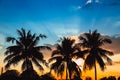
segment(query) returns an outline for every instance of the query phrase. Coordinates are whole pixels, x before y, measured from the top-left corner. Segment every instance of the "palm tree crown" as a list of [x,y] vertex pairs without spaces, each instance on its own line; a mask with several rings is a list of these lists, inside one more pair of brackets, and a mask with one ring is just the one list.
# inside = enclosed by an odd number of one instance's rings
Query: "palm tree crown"
[[[105,69],[105,64],[103,60],[103,59],[107,60],[107,62],[111,64],[112,60],[106,55],[113,55],[113,53],[109,51],[102,48],[100,47],[106,43],[110,43],[109,44],[113,42],[111,40],[107,38],[103,38],[100,34],[99,32],[98,34],[96,29],[95,31],[91,32],[90,30],[89,33],[84,33],[84,35],[79,37],[79,38],[82,42],[81,41],[81,46],[88,49],[89,51],[87,55],[86,54],[86,58],[84,64],[84,68],[83,66],[84,70],[87,69],[93,69],[91,68],[95,67],[95,77],[96,76],[96,62],[98,63],[102,71],[103,70]],[[98,78],[96,77],[94,78],[96,79],[95,80]]]
[[14,42],[16,43],[12,46],[7,47],[7,49],[5,53],[6,57],[5,56],[4,62],[8,62],[7,63],[5,66],[6,70],[7,69],[13,64],[14,65],[18,64],[18,62],[23,61],[22,65],[21,69],[22,67],[22,70],[33,69],[33,64],[32,66],[33,62],[40,70],[44,70],[40,63],[40,62],[44,64],[46,64],[46,63],[41,52],[40,53],[40,49],[45,48],[50,49],[49,47],[45,46],[37,46],[37,44],[41,37],[42,38],[46,38],[46,36],[41,34],[38,36],[35,35],[37,34],[31,34],[31,33],[30,29],[28,32],[24,31],[26,30],[22,28],[21,30],[17,30],[19,37],[17,38],[11,37],[7,37],[6,40],[7,42],[11,42],[14,43]]
[[81,70],[80,69],[76,63],[72,60],[73,55],[76,51],[77,49],[74,45],[75,40],[69,39],[71,38],[65,38],[65,36],[62,40],[61,44],[57,44],[56,50],[54,50],[52,54],[52,58],[49,59],[49,63],[50,62],[55,60],[55,62],[51,64],[51,70],[54,70],[59,76],[60,74],[62,78],[62,76],[64,71],[66,70],[66,79],[68,79],[68,76],[70,80],[72,78],[70,77],[74,74],[73,73],[78,76],[80,77]]

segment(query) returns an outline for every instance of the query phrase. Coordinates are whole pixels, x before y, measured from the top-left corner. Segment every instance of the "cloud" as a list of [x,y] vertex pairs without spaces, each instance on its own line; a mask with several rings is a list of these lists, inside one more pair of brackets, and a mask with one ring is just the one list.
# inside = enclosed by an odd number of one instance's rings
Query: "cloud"
[[4,49],[2,48],[4,47],[0,46],[0,50]]
[[102,4],[105,5],[113,6],[120,5],[120,1],[118,0],[101,0]]
[[57,37],[61,37],[71,35],[75,35],[79,33],[79,29],[69,28],[70,29],[62,28],[57,28],[57,30],[55,30],[55,33],[59,36]]
[[85,3],[87,4],[92,3],[92,0],[89,0]]
[[79,9],[83,9],[81,8],[85,9],[83,8],[87,9],[85,8],[90,9],[91,9],[95,8],[96,10],[96,8],[101,6],[101,9],[104,5],[104,7],[107,6],[119,6],[120,5],[120,1],[118,0],[87,0],[85,4]]
[[118,27],[120,27],[120,21],[116,21],[113,26]]
[[[107,38],[112,40],[112,44],[106,44],[102,46],[104,48],[111,51],[115,54],[119,54],[120,52],[120,34],[114,35],[115,36],[110,36],[102,34],[103,39],[104,38]],[[77,44],[79,41],[78,36],[83,36],[83,33],[80,34],[75,36],[69,36],[77,41],[76,42]]]
[[5,43],[5,36],[4,35],[0,33],[0,45],[4,45]]

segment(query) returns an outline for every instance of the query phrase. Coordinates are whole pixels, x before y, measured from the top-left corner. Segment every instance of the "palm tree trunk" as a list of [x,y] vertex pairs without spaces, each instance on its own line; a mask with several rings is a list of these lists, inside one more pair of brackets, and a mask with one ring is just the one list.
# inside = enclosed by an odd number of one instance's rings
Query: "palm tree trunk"
[[68,63],[66,61],[66,80],[70,79],[67,77],[69,76],[68,73]]
[[68,75],[67,68],[67,64],[66,66],[66,80],[68,80]]
[[1,76],[3,73],[3,66],[1,69]]
[[95,80],[97,80],[97,73],[96,66],[96,62],[94,68],[95,66]]
[[[28,63],[26,63],[26,67],[27,69],[26,70],[30,69],[29,68]],[[27,59],[26,57],[26,62],[28,62]]]

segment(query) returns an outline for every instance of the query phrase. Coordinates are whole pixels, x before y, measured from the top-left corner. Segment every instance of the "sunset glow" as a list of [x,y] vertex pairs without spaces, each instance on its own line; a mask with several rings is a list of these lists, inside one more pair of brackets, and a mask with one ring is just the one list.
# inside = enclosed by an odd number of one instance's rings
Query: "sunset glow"
[[[99,50],[98,47],[102,48],[101,53],[98,54],[93,57],[97,57],[96,65],[97,79],[99,80],[100,78],[113,76],[117,79],[120,75],[120,20],[120,0],[0,0],[0,73],[1,71],[0,76],[5,72],[8,70],[5,70],[5,66],[9,61],[10,63],[9,59],[12,59],[10,55],[6,60],[6,62],[4,62],[5,57],[9,55],[8,54],[4,55],[6,51],[14,53],[11,49],[7,49],[11,46],[14,46],[15,53],[19,53],[17,56],[21,56],[14,60],[12,61],[16,61],[16,64],[12,65],[11,66],[12,60],[10,64],[11,65],[8,71],[13,69],[17,70],[22,74],[23,72],[21,68],[21,65],[25,70],[25,71],[29,70],[29,67],[34,69],[38,74],[40,76],[48,73],[49,76],[52,72],[52,76],[56,78],[57,79],[64,79],[68,78],[69,79],[75,77],[79,77],[75,69],[73,69],[73,65],[69,66],[68,65],[66,70],[66,65],[75,64],[76,62],[77,66],[79,66],[82,72],[80,78],[84,80],[87,78],[85,77],[90,77],[94,80],[95,78],[95,65],[93,66],[91,70],[87,69],[83,70],[83,65],[85,68],[85,61],[89,52],[85,53],[88,54],[84,56],[84,60],[83,58],[78,58],[77,56],[79,55],[72,57],[73,53],[86,50],[88,49],[94,52],[98,53],[97,49]],[[90,45],[88,42],[83,46],[82,42],[85,42],[83,38],[85,38],[89,41],[90,40],[86,38],[84,33],[88,33],[93,34],[94,30],[98,30],[97,31],[101,36],[100,35],[101,40],[98,39],[98,43],[99,42],[103,40],[105,41],[101,42],[101,45],[98,44],[96,38],[94,35],[95,39],[91,39]],[[65,45],[62,45],[63,38],[67,38],[74,39],[75,41],[73,45],[69,45],[68,41],[64,42]],[[107,54],[107,57],[103,53],[106,51],[104,50],[112,51],[115,55],[111,55]],[[92,62],[93,58],[90,57],[94,55],[94,54],[89,56],[91,59],[88,58],[88,63],[91,63],[89,66],[91,67]],[[79,44],[77,43],[81,43],[82,44],[77,46],[79,46],[79,50],[75,48],[75,44]],[[53,68],[52,70],[51,65],[54,61],[58,61],[58,63],[57,63],[52,66]],[[58,52],[60,53],[53,54],[53,50],[57,50],[58,47]],[[49,60],[53,57],[55,57],[55,58],[51,64]],[[111,61],[112,59],[112,65],[108,64],[106,60]],[[101,62],[104,57],[106,57],[104,61],[105,61],[105,64],[101,64],[103,63]],[[105,70],[103,71],[99,68],[104,66],[105,65]],[[73,72],[70,78],[69,74],[70,76],[70,70]],[[44,68],[43,73],[40,69],[42,70],[42,66]],[[11,37],[7,41],[6,37]],[[23,31],[24,36],[19,30]],[[35,51],[36,51],[34,55],[31,53]],[[43,48],[43,46],[47,46],[47,48]],[[76,49],[70,50],[68,49],[74,48]],[[30,55],[29,54],[25,54],[23,53],[28,53],[29,51]],[[96,48],[94,48],[95,46],[97,44],[97,48]],[[11,55],[15,57],[16,54],[14,55],[15,54]],[[107,38],[107,40],[106,41],[103,39]],[[25,35],[24,31],[25,29],[26,33]],[[112,44],[106,44],[107,42]],[[51,47],[51,50],[47,49]],[[43,59],[43,62],[39,60]],[[24,65],[22,66],[23,62],[24,60]],[[29,62],[29,65],[27,65],[27,62]],[[62,71],[58,71],[59,68]],[[81,36],[85,36],[81,38],[80,39]],[[20,40],[21,44],[18,42]],[[38,45],[39,49],[35,47],[37,47]],[[74,60],[70,62],[69,62],[70,60]],[[65,73],[60,73],[63,71]],[[57,76],[58,72],[60,74]],[[19,51],[19,50],[23,50],[24,51]],[[100,61],[101,65],[101,66],[99,64]],[[20,37],[20,36],[24,38],[20,38]],[[93,48],[96,49],[94,51]],[[63,62],[59,62],[61,60]],[[67,60],[68,62],[69,64],[67,64]],[[74,61],[75,63],[71,63]],[[78,72],[79,74],[79,70],[78,68]],[[98,33],[97,36],[99,36]],[[31,32],[28,31],[30,30]],[[24,37],[27,36],[26,38]],[[29,40],[32,39],[31,41]],[[60,46],[57,45],[59,44]],[[91,46],[92,43],[92,48]],[[61,46],[62,48],[59,47]],[[101,59],[99,58],[102,57]],[[56,73],[55,71],[56,68]]]

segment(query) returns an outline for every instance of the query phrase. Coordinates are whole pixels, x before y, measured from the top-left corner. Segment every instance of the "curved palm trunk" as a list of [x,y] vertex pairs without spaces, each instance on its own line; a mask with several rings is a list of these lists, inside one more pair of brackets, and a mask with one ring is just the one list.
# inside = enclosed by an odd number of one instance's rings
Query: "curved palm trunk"
[[[71,68],[70,67],[66,67],[68,68],[69,79],[71,80]],[[69,65],[68,63],[67,65]]]
[[[27,70],[26,68],[27,71],[29,68],[28,63],[26,65]],[[26,61],[27,63],[27,59],[26,57]]]
[[97,80],[97,73],[96,64],[96,62],[94,67],[95,69],[95,80]]
[[71,80],[71,72],[69,70],[69,79]]
[[68,76],[67,65],[66,66],[66,80],[68,80]]

